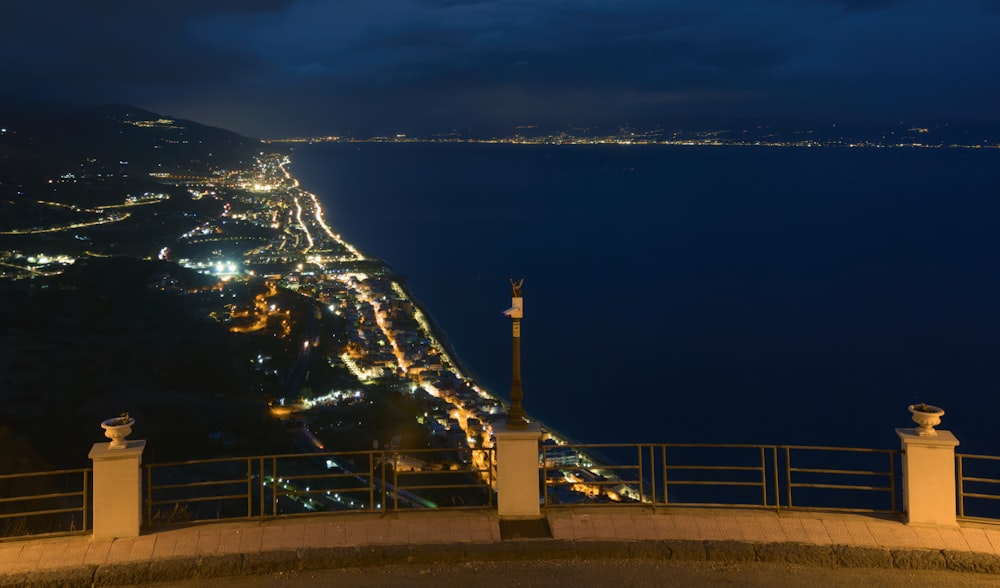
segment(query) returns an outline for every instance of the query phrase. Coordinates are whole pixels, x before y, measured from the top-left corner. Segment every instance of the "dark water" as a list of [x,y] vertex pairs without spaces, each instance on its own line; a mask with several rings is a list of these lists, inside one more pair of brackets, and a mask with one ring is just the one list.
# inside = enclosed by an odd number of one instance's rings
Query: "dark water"
[[291,171],[323,199],[329,220],[361,250],[384,259],[402,275],[485,386],[506,398],[510,384],[510,323],[500,312],[509,306],[509,277],[525,277],[522,356],[525,402],[528,413],[579,442],[747,442],[882,447],[898,446],[893,428],[911,426],[906,405],[922,401],[945,407],[944,424],[970,453],[1000,453],[991,408],[1000,386],[1000,152],[961,150],[889,150],[389,144],[325,144],[299,148]]

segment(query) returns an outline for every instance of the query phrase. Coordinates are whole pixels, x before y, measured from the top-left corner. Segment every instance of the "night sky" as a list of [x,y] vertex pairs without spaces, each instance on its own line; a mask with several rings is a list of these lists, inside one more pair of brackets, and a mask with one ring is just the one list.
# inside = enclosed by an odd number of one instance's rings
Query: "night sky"
[[78,103],[124,103],[257,136],[278,137],[291,135],[459,132],[510,134],[520,124],[684,128],[737,119],[891,122],[1000,121],[1000,0],[174,0],[170,2],[42,0],[5,3],[0,20],[0,93]]

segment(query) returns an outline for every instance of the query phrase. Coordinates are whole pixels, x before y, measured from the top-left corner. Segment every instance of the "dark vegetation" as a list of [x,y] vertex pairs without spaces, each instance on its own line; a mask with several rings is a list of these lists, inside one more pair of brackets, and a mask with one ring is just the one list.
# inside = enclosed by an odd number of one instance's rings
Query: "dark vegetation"
[[[235,169],[251,163],[260,146],[259,141],[228,131],[124,105],[85,107],[48,103],[44,105],[9,99],[0,99],[0,127],[8,130],[0,136],[0,196],[5,196],[7,188],[18,185],[27,186],[46,179],[49,175],[77,171],[110,175],[125,175],[138,178],[160,170],[207,174],[216,169]],[[149,121],[170,120],[169,124],[143,125]]]
[[415,427],[416,418],[425,412],[426,407],[411,395],[397,391],[388,385],[377,385],[363,388],[365,395],[362,401],[353,403],[343,403],[337,406],[317,409],[310,422],[310,428],[330,451],[362,451],[372,449],[377,440],[379,448],[387,448],[395,438],[401,448],[422,448],[435,447],[428,429]]
[[[128,198],[149,193],[166,196],[152,203],[113,209],[130,215],[127,220],[66,231],[21,235],[0,235],[0,255],[66,254],[78,260],[61,275],[0,283],[0,474],[90,465],[86,455],[92,443],[105,441],[99,422],[127,410],[137,421],[132,437],[149,440],[144,460],[148,463],[219,456],[294,451],[295,436],[268,414],[268,405],[360,386],[349,370],[325,358],[338,356],[346,341],[345,324],[310,298],[281,289],[268,300],[287,312],[284,317],[271,317],[263,330],[234,333],[233,306],[253,307],[255,296],[269,290],[262,280],[227,284],[167,262],[151,261],[166,246],[172,258],[240,258],[244,252],[275,237],[270,230],[221,215],[225,204],[236,214],[248,196],[230,188],[197,195],[182,186],[160,183],[150,173],[205,177],[248,168],[261,148],[258,140],[123,105],[92,108],[0,102],[0,188],[0,232],[84,222],[108,215],[97,207],[122,205]],[[425,447],[433,441],[414,423],[422,404],[391,386],[367,387],[369,404],[314,412],[331,450],[370,449],[374,440],[386,445],[397,436],[407,447]],[[379,262],[363,261],[350,268],[377,274],[383,270]],[[209,234],[180,237],[195,227],[211,227]],[[299,356],[305,339],[316,342],[311,354]],[[364,423],[360,426],[330,428],[343,421]]]
[[[43,250],[71,254],[88,251],[117,255],[148,257],[196,223],[193,218],[219,215],[224,200],[222,196],[193,200],[187,189],[157,182],[150,174],[168,173],[176,176],[211,177],[216,174],[250,167],[260,150],[260,141],[219,129],[126,106],[109,106],[82,108],[52,104],[31,104],[0,98],[0,170],[0,231],[91,221],[102,215],[88,210],[98,206],[121,205],[127,197],[151,193],[169,194],[169,201],[119,210],[132,215],[129,221],[70,231],[26,236],[0,235],[0,250]],[[227,238],[246,237],[247,229],[232,228]],[[51,202],[78,207],[74,210],[52,206]],[[244,239],[238,243],[246,248],[253,247]],[[248,236],[262,239],[259,230]]]
[[[294,344],[275,336],[271,329],[251,334],[230,333],[226,326],[210,317],[235,299],[249,299],[262,284],[238,284],[225,291],[212,288],[216,280],[168,263],[119,258],[106,258],[81,261],[59,277],[1,285],[0,324],[4,325],[0,358],[0,424],[12,429],[41,456],[36,466],[78,467],[87,465],[87,453],[92,443],[104,441],[99,422],[126,410],[137,420],[135,437],[148,439],[147,460],[160,461],[287,450],[289,444],[278,423],[267,415],[267,399],[281,392],[282,376],[270,376],[252,367],[259,354],[271,355],[278,364],[288,364]],[[15,450],[13,445],[0,447],[0,465],[6,452]]]

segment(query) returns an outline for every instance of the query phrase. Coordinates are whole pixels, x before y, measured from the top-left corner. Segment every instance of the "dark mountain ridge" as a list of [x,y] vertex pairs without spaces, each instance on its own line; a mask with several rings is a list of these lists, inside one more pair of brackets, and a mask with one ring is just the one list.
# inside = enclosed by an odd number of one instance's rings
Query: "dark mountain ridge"
[[136,177],[159,172],[188,173],[202,175],[249,165],[259,150],[260,141],[225,130],[124,105],[109,105],[82,107],[52,104],[33,104],[10,98],[0,99],[0,193],[9,193],[12,187],[28,185],[69,173]]

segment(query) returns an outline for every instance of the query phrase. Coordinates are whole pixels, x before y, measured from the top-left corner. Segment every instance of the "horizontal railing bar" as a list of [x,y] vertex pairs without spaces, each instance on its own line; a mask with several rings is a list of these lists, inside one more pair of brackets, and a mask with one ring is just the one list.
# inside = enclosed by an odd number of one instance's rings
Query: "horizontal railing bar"
[[[638,465],[611,465],[605,466],[603,465],[598,468],[592,468],[594,469],[598,469],[610,471],[617,471],[621,470],[638,472]],[[539,469],[555,470],[592,469],[577,465],[571,466],[549,465],[544,465]]]
[[174,484],[153,485],[149,488],[153,491],[173,489],[192,488],[206,487],[224,485],[231,485],[240,484],[245,486],[247,483],[247,478],[242,479],[211,481]]
[[34,472],[11,474],[0,474],[0,481],[11,479],[15,479],[31,477],[48,476],[54,476],[84,473],[88,473],[92,472],[92,468],[78,468],[80,469],[60,470],[53,470],[41,472]]
[[635,485],[640,482],[637,480],[630,481],[616,480],[610,480],[607,479],[603,480],[585,481],[576,482],[565,480],[549,480],[547,484],[570,485],[588,485],[586,486],[595,485]]
[[179,498],[170,500],[150,501],[151,506],[171,504],[202,502],[222,500],[242,499],[246,499],[247,494],[239,494],[235,495],[225,495],[201,497],[191,497]]
[[13,513],[0,514],[0,519],[7,518],[11,518],[31,516],[35,516],[73,512],[83,512],[85,507],[72,507],[74,508],[54,509]]
[[[439,506],[435,509],[429,508],[425,510],[436,510],[444,508],[448,510],[489,510],[496,507],[489,505],[453,505],[449,504],[449,505],[443,507]],[[413,510],[412,508],[407,510]],[[376,510],[375,512],[381,512]]]
[[278,497],[282,497],[321,496],[326,496],[328,495],[362,491],[366,492],[370,491],[368,487],[362,488],[354,488],[346,490],[337,489],[336,491],[323,489],[312,490],[290,491],[280,492],[276,493]]
[[895,514],[900,514],[896,511],[885,509],[873,509],[867,508],[845,507],[815,506],[793,506],[782,505],[782,509],[805,511],[823,511],[828,512],[832,511],[843,512],[872,513]]
[[[414,449],[396,450],[380,450],[370,451],[364,450],[353,453],[367,454],[374,453],[379,455],[384,454],[391,458],[395,456],[408,456],[418,454],[445,454],[449,453],[453,454],[457,451],[462,451],[464,448],[454,448],[450,449],[444,448],[412,448]],[[474,453],[492,454],[495,450],[491,448],[479,448],[477,449],[469,448],[464,450]],[[334,454],[341,454],[338,452],[331,452]]]
[[996,495],[985,494],[965,492],[962,494],[967,498],[978,498],[985,499],[1000,500],[1000,496]]
[[881,487],[857,485],[822,484],[813,484],[793,483],[789,485],[793,488],[814,488],[833,489],[856,490],[883,491],[887,491],[891,490],[891,487]]
[[[276,479],[273,474],[266,474],[271,477],[271,481],[278,483],[285,482],[293,482],[297,480],[336,480],[342,478],[366,478],[369,472],[324,472],[315,474],[294,474],[290,475],[280,474]],[[279,477],[281,482],[277,482]]]
[[783,449],[800,450],[833,451],[865,453],[882,453],[886,454],[899,452],[899,450],[893,449],[864,448],[846,447],[818,446],[789,445],[777,446]]
[[280,470],[282,464],[279,464],[279,469],[277,473],[271,472],[264,475],[264,477],[273,481],[284,481],[306,479],[312,478],[317,479],[321,478],[328,479],[333,479],[349,477],[367,477],[368,471],[354,472],[342,472],[320,471],[313,473],[300,474],[298,473],[291,474],[281,473]]
[[369,492],[370,488],[371,487],[366,486],[362,487],[356,487],[329,489],[301,490],[287,490],[275,492],[276,496],[299,496],[316,494],[320,494],[324,495],[328,493],[333,494],[337,494],[353,492]]
[[399,491],[429,490],[448,489],[471,488],[480,489],[478,488],[486,489],[488,486],[479,484],[473,485],[459,485],[432,485],[402,486],[396,486]]
[[0,544],[30,539],[32,540],[83,535],[88,535],[94,532],[90,529],[78,529],[70,531],[57,531],[20,535],[0,536]]
[[988,483],[996,484],[1000,484],[1000,479],[984,478],[973,477],[967,476],[962,476],[961,481],[965,482]]
[[[758,503],[727,503],[695,502],[680,502],[670,501],[668,504],[673,507],[699,507],[722,508],[750,508],[773,509],[773,505],[765,505]],[[646,503],[636,503],[641,507]],[[566,505],[569,506],[579,506],[577,505]]]
[[542,446],[543,451],[551,451],[568,448],[572,449],[583,448],[630,448],[643,447],[656,444],[613,443],[580,444],[569,444],[546,446]]
[[979,455],[969,454],[956,454],[956,458],[969,459],[976,459],[994,461],[1000,461],[1000,456]]
[[326,487],[319,486],[315,487],[310,486],[308,490],[305,488],[292,488],[288,489],[279,487],[272,488],[268,486],[264,490],[271,491],[279,495],[292,495],[316,493],[340,493],[358,491],[370,491],[373,487],[369,485],[364,486]]
[[34,495],[4,498],[0,498],[0,503],[24,502],[28,501],[72,497],[82,497],[86,494],[82,491],[76,491],[78,492],[56,493],[41,495]]
[[739,444],[714,444],[692,443],[669,443],[665,444],[644,444],[639,446],[646,447],[681,448],[712,448],[751,449],[758,449],[762,448],[769,449],[773,449],[777,447],[773,445]]
[[436,471],[405,471],[395,472],[395,474],[398,478],[402,478],[405,476],[439,475],[457,475],[480,474],[485,474],[490,472],[490,470],[438,470]]
[[[276,489],[276,491],[286,491],[290,492],[299,491],[305,491],[300,489],[287,489],[282,487],[282,482],[277,484],[267,484],[262,486],[266,489]],[[316,485],[316,490],[320,490],[337,492],[341,491],[341,487],[321,487],[322,485],[318,483],[308,485],[311,487]],[[372,486],[370,484],[363,486],[346,486],[346,488],[361,488],[368,489]]]
[[682,465],[667,465],[666,470],[690,470],[711,471],[715,470],[730,471],[750,471],[761,472],[762,468],[759,466],[704,466]]
[[302,512],[285,512],[271,515],[267,515],[273,518],[287,518],[325,516],[340,516],[354,514],[383,513],[394,509],[377,509],[369,507],[352,507],[347,509],[339,510],[308,511]]
[[182,525],[202,525],[223,522],[256,521],[260,520],[260,515],[241,515],[221,518],[201,519],[195,519],[176,521],[160,521],[153,523],[153,526],[158,527]]
[[834,469],[793,468],[788,468],[788,472],[795,473],[797,472],[806,473],[841,474],[846,475],[857,475],[880,476],[890,476],[892,472],[882,471],[848,470]]
[[210,458],[198,460],[178,461],[174,462],[156,463],[147,464],[146,467],[152,469],[192,465],[223,463],[227,462],[234,463],[240,462],[244,463],[260,458],[256,457],[224,457],[220,458]]
[[696,481],[674,480],[668,480],[668,486],[681,485],[705,485],[728,486],[744,486],[759,487],[763,486],[763,482],[749,482],[727,481]]
[[[597,482],[585,484],[582,485],[597,487],[602,486],[617,486],[624,485],[620,482],[614,481],[608,482]],[[570,487],[583,483],[561,482],[557,483],[550,483],[549,486]],[[624,484],[627,486],[629,484]]]
[[258,459],[262,457],[267,460],[299,459],[309,460],[317,458],[336,457],[371,456],[379,458],[384,455],[390,457],[392,452],[386,451],[358,450],[360,451],[346,451],[342,452],[338,451],[331,452],[299,453],[273,454],[255,457],[252,459]]

